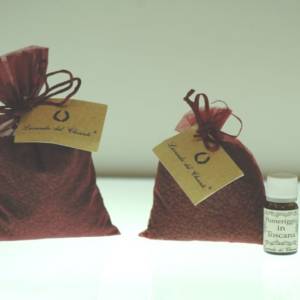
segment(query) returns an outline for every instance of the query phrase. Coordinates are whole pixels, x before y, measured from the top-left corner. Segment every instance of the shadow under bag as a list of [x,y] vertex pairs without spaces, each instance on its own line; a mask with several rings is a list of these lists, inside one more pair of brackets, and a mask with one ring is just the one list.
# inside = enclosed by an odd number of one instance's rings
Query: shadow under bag
[[[195,92],[191,90],[184,99],[192,108],[193,112],[185,116],[185,121],[188,120],[189,126],[197,124],[199,136],[209,150],[214,151],[221,145],[243,172],[244,176],[224,187],[196,206],[192,203],[160,161],[158,166],[154,189],[154,201],[147,230],[141,233],[141,236],[154,239],[183,240],[196,240],[262,243],[263,225],[263,208],[265,200],[265,194],[263,178],[255,159],[248,149],[235,137],[220,131],[232,111],[228,108],[210,108],[207,96],[203,94],[196,95],[199,101],[192,102],[189,97]],[[200,95],[205,99],[205,109],[198,109]]]
[[[28,143],[16,144],[11,133],[16,127],[20,116],[42,102],[50,106],[49,98],[59,92],[52,92],[47,83],[47,78],[50,74],[46,74],[48,58],[48,49],[41,47],[29,47],[0,58],[0,100],[3,104],[0,108],[0,167],[0,240],[34,239],[38,238],[59,237],[95,236],[119,234],[118,229],[111,223],[110,218],[96,184],[95,172],[90,152],[83,151],[62,146],[50,144]],[[63,88],[58,91],[65,91],[64,87],[69,87],[76,81],[80,83],[79,78],[73,78],[69,71],[61,71],[70,75],[70,81],[55,86]],[[43,84],[47,85],[46,92],[40,94]],[[70,98],[74,91],[64,99]]]

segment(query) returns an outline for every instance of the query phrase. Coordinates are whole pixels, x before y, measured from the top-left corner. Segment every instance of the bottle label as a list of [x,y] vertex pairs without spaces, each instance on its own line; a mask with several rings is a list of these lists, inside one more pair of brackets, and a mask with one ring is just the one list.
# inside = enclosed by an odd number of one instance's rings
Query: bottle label
[[273,210],[264,208],[264,239],[263,239],[265,251],[277,253],[288,253],[297,251],[298,237],[298,209],[290,210]]

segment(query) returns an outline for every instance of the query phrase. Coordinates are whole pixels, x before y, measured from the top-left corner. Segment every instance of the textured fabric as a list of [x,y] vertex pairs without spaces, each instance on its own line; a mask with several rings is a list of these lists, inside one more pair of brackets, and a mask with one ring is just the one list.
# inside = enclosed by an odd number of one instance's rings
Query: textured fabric
[[117,234],[118,230],[111,222],[97,187],[94,169],[90,153],[57,145],[28,143],[24,144],[17,144],[13,143],[12,137],[5,137],[0,139],[0,240],[9,240],[43,238],[50,237],[96,236]]
[[[244,176],[223,188],[195,207],[163,165],[159,162],[154,189],[154,201],[148,226],[148,229],[140,234],[144,237],[156,239],[189,240],[201,240],[257,243],[262,243],[263,223],[263,208],[265,201],[265,193],[262,175],[253,156],[246,147],[235,138],[226,135],[221,143],[221,145],[241,169],[244,173]],[[215,109],[210,113],[217,113]]]
[[[17,125],[19,117],[52,95],[57,93],[56,87],[61,87],[57,92],[69,90],[75,80],[80,84],[79,78],[73,78],[71,72],[65,70],[61,72],[68,74],[70,78],[66,81],[49,88],[46,81],[48,76],[58,72],[46,74],[48,59],[48,49],[41,47],[28,47],[12,53],[0,58],[0,100],[3,104],[0,108],[0,223],[0,240],[10,240],[55,237],[96,236],[118,234],[118,230],[111,222],[96,184],[96,179],[91,154],[87,152],[56,145],[31,143],[15,144],[11,135],[14,128],[11,124]],[[39,94],[44,84],[46,84],[46,94]],[[75,93],[75,88],[67,97]]]
[[0,101],[5,105],[12,109],[25,109],[30,106],[35,99],[39,94],[45,82],[48,60],[48,48],[42,47],[29,47],[10,53],[4,56],[0,57]]

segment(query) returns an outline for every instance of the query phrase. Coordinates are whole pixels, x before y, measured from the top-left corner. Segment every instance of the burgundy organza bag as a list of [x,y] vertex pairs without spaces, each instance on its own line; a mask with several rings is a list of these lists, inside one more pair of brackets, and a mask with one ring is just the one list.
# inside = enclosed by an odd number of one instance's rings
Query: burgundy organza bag
[[[11,240],[56,237],[97,236],[119,234],[118,230],[111,222],[96,184],[95,174],[91,154],[87,152],[56,145],[31,143],[17,144],[13,142],[13,129],[17,126],[20,116],[37,105],[62,105],[77,91],[80,85],[80,79],[74,78],[70,72],[64,70],[46,74],[48,55],[48,49],[40,47],[29,47],[0,58],[0,100],[3,104],[0,109],[0,240]],[[70,79],[50,87],[47,82],[47,78],[57,73],[63,73],[68,75]],[[52,103],[49,98],[73,87],[73,91],[60,103]],[[45,91],[40,93],[45,83]]]
[[[191,106],[193,113],[187,114],[180,123],[177,129],[182,130],[197,123],[199,136],[210,151],[215,151],[221,145],[244,173],[244,176],[223,188],[196,206],[194,206],[163,165],[159,162],[154,189],[154,201],[147,230],[140,234],[144,237],[156,239],[189,240],[225,241],[234,242],[262,243],[263,219],[263,209],[265,198],[263,178],[254,158],[247,148],[235,137],[220,131],[232,111],[228,108],[210,108],[207,96],[203,94],[196,95],[194,102],[189,99],[195,91],[191,90],[184,99]],[[199,109],[199,98],[204,97],[205,109]]]

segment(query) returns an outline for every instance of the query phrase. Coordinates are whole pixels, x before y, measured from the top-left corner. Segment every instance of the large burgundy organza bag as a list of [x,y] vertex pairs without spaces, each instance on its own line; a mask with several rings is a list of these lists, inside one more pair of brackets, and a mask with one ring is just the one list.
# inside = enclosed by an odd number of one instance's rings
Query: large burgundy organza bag
[[177,128],[179,131],[195,124],[198,126],[198,133],[208,150],[215,151],[221,145],[243,172],[244,176],[226,186],[196,206],[194,206],[163,165],[159,162],[154,189],[154,201],[147,230],[140,234],[144,237],[156,239],[221,241],[237,242],[262,243],[263,219],[263,209],[265,198],[263,178],[256,162],[249,150],[234,136],[225,133],[220,130],[232,112],[229,108],[210,108],[208,100],[205,94],[198,94],[194,99],[203,97],[205,101],[205,109],[199,109],[197,101],[191,102],[190,98],[194,91],[192,89],[184,99],[192,108],[193,112],[186,115],[179,124]]
[[[73,91],[65,98],[64,102],[74,94],[81,84],[79,78],[74,78],[70,72],[64,70],[47,74],[48,49],[40,47],[29,47],[0,58],[0,100],[3,104],[0,109],[0,240],[11,240],[56,237],[94,236],[118,234],[118,230],[111,222],[96,184],[96,179],[91,154],[87,152],[57,145],[32,143],[14,144],[13,131],[22,115],[37,105],[62,105],[57,103],[52,104],[49,98],[72,87]],[[68,75],[69,79],[52,87],[48,85],[46,78],[57,73],[63,73]],[[40,92],[45,83],[45,92]]]

